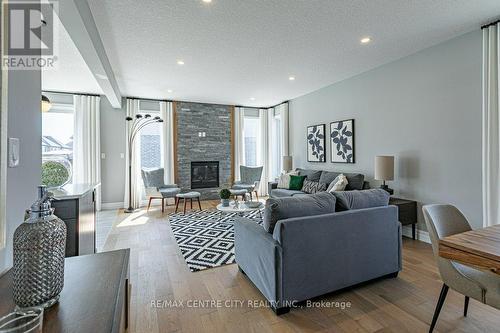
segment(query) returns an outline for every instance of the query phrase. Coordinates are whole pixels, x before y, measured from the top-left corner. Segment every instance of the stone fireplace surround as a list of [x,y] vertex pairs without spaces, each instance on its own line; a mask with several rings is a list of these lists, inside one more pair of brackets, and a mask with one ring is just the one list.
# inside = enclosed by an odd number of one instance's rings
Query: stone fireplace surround
[[183,102],[174,102],[174,156],[176,160],[176,182],[183,191],[188,191],[191,187],[191,162],[214,161],[219,161],[219,187],[211,188],[198,188],[193,190],[202,193],[202,199],[218,199],[220,189],[231,187],[233,178],[232,169],[232,138],[231,134],[233,106]]

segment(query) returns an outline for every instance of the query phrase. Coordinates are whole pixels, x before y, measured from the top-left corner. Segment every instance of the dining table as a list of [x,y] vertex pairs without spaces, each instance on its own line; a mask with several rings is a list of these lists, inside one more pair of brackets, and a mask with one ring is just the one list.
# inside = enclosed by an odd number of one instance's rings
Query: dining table
[[439,242],[439,256],[448,259],[462,263],[483,270],[487,270],[500,275],[500,225],[495,225],[489,227],[468,231],[442,238]]

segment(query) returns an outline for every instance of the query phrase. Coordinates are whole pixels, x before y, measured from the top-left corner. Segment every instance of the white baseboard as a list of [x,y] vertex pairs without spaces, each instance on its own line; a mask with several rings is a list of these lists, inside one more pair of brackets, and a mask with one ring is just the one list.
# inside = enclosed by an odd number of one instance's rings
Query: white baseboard
[[[423,242],[431,244],[429,243],[431,243],[429,235],[427,231],[420,230],[416,229],[416,239]],[[412,227],[410,226],[403,226],[402,234],[410,238],[412,237]]]
[[[101,206],[101,210],[113,210],[118,209],[125,208],[125,206],[124,202],[113,202],[111,203],[102,203]],[[161,206],[161,200],[157,199],[159,200],[152,200],[151,205],[152,206]],[[147,207],[149,201],[148,200],[144,200],[140,202],[140,207]],[[168,198],[170,199],[167,199],[169,204],[171,205],[174,199],[172,198]]]
[[101,206],[101,210],[110,210],[119,209],[124,207],[124,203],[122,202],[114,202],[112,203],[102,203]]

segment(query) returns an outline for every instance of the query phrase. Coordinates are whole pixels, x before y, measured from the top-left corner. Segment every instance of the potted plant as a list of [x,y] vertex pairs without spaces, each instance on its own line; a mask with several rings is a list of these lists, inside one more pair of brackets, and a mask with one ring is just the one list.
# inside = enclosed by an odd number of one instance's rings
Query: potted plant
[[231,192],[227,189],[222,189],[219,194],[221,199],[221,203],[223,207],[228,207],[229,205],[230,200],[229,200],[231,196]]
[[72,176],[71,171],[71,163],[67,159],[61,158],[48,158],[43,160],[42,167],[41,184],[46,186],[49,188],[55,188],[62,187],[70,181]]

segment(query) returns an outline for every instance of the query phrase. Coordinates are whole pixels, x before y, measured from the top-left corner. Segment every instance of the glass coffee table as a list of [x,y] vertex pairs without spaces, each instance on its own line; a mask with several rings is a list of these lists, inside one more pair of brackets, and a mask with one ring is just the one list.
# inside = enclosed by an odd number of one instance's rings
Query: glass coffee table
[[216,208],[220,213],[220,218],[222,218],[223,214],[231,213],[235,213],[239,215],[239,216],[243,216],[246,212],[247,213],[255,211],[258,211],[261,218],[262,218],[262,214],[261,212],[264,207],[264,200],[261,200],[257,201],[252,201],[255,205],[258,201],[259,204],[254,207],[251,207],[247,206],[245,202],[241,201],[240,200],[239,204],[236,208],[235,201],[231,201],[229,205],[229,206],[226,207],[221,204],[218,204]]

